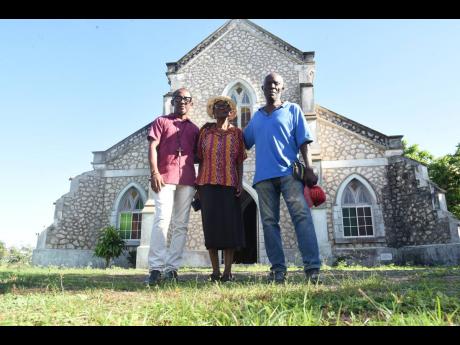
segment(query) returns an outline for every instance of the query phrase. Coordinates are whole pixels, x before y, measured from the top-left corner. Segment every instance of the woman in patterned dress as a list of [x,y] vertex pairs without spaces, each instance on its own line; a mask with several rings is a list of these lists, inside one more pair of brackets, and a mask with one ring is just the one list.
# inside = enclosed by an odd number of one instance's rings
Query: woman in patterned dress
[[[235,118],[237,113],[235,104],[231,98],[223,96],[211,98],[208,102],[207,109],[208,115],[216,119],[216,123],[207,123],[200,130],[197,147],[197,155],[200,162],[196,183],[201,204],[201,211],[205,243],[209,253],[213,271],[210,277],[210,281],[220,281],[225,282],[234,280],[231,271],[233,260],[234,251],[244,247],[245,242],[240,201],[242,190],[243,162],[247,157],[244,145],[242,131],[228,122]],[[221,276],[218,255],[218,250],[224,250],[224,270]]]

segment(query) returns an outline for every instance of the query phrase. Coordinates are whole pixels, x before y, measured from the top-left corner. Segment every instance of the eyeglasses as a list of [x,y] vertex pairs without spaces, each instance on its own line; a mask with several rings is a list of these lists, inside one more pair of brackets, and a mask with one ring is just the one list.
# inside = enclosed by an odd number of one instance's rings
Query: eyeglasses
[[226,109],[230,110],[231,109],[230,105],[226,104],[221,105],[215,104],[214,107],[214,109],[223,110],[228,110]]
[[179,96],[175,96],[173,99],[174,102],[179,103],[183,100],[185,104],[191,103],[192,101],[192,97],[185,97]]

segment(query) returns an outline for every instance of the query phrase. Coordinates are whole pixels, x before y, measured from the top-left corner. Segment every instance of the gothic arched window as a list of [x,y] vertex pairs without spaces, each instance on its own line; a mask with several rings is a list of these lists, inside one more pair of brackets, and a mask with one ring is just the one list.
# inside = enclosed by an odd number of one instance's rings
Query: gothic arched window
[[127,240],[132,239],[140,239],[141,237],[142,210],[144,206],[144,204],[140,195],[136,188],[132,187],[125,193],[120,203],[120,206],[118,212],[118,222],[120,234],[122,238]]
[[361,182],[354,178],[346,187],[343,193],[342,200],[342,212],[344,237],[353,237],[374,236],[374,232],[372,218],[372,199],[368,190]]
[[246,127],[251,117],[252,102],[250,98],[248,90],[240,83],[238,81],[230,90],[229,95],[236,104],[237,106],[237,117],[231,121],[233,125],[242,129]]

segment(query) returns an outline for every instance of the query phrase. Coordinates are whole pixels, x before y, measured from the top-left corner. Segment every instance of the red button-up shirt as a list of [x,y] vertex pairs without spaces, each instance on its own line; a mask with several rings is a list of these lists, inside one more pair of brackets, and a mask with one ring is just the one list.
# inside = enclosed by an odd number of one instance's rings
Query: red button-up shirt
[[[147,139],[158,141],[157,152],[157,163],[158,169],[165,183],[169,184],[194,186],[196,176],[194,165],[194,159],[197,141],[199,132],[199,128],[188,119],[182,120],[174,114],[161,116],[154,120],[151,126]],[[179,155],[179,148],[181,151]]]

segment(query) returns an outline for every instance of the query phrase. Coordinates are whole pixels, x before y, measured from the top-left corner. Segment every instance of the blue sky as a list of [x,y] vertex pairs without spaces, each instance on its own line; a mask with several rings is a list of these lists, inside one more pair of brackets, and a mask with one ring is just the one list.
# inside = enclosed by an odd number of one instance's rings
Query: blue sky
[[[37,233],[53,222],[54,201],[70,190],[69,178],[91,169],[92,152],[106,149],[148,123],[162,111],[162,96],[170,90],[166,77],[166,62],[176,61],[227,21],[223,19],[161,20],[0,20],[0,116],[2,120],[0,186],[0,207],[1,211],[0,240],[9,245],[35,245]],[[460,20],[259,20],[254,22],[302,51],[316,51],[315,102],[325,107],[387,135],[404,135],[411,145],[416,143],[436,156],[453,153],[460,140]]]

